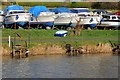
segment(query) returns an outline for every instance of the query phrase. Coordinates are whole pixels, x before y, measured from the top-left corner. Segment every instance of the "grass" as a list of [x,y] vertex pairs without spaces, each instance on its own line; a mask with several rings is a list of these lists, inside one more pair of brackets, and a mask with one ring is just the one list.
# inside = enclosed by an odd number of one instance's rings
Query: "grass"
[[18,33],[22,38],[20,38],[16,37],[18,41],[21,41],[18,43],[24,44],[24,42],[20,40],[23,40],[28,41],[28,37],[30,34],[30,38],[31,42],[30,43],[31,47],[38,45],[43,45],[54,44],[63,45],[67,43],[69,43],[75,46],[84,45],[90,44],[93,45],[91,44],[104,43],[109,43],[108,40],[110,40],[115,43],[118,43],[118,30],[84,30],[82,31],[80,36],[70,36],[70,35],[72,31],[68,31],[69,35],[68,33],[68,36],[64,37],[55,37],[54,34],[57,30],[48,30],[32,29],[28,30],[20,29],[16,30],[10,29],[3,29],[2,32],[2,39],[5,40],[7,40],[4,42],[3,41],[3,45],[9,44],[6,42],[7,41],[8,39],[9,34],[13,40],[14,38],[14,34],[15,30],[17,34]]

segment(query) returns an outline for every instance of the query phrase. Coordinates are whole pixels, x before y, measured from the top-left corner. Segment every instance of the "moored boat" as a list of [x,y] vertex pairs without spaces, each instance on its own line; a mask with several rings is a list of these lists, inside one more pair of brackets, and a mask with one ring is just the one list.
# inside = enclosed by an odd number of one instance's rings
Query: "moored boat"
[[104,25],[108,27],[112,27],[119,28],[120,26],[120,16],[116,15],[104,15],[102,21],[101,20],[101,25]]
[[78,15],[76,13],[72,13],[68,8],[64,7],[59,7],[52,10],[52,11],[56,13],[56,16],[54,22],[54,26],[63,26],[64,27],[65,25],[66,29],[68,27],[74,27],[75,26],[77,22],[76,19],[79,19]]
[[97,25],[98,24],[100,23],[101,17],[98,15],[94,15],[93,12],[92,12],[87,8],[74,8],[71,10],[73,13],[77,13],[79,17],[81,20],[80,25],[84,25],[86,27],[95,28]]
[[31,25],[35,25],[35,23],[38,27],[38,25],[47,26],[52,26],[54,21],[53,14],[54,16],[54,12],[50,12],[50,10],[44,6],[35,6],[31,8],[27,11],[33,16],[31,16],[30,23]]
[[23,27],[29,22],[30,18],[30,14],[26,11],[24,9],[22,6],[12,5],[14,6],[9,6],[6,8],[5,9],[5,23],[6,27],[5,25],[6,28],[10,27],[14,28],[14,24],[16,24],[17,29],[19,25],[20,26]]

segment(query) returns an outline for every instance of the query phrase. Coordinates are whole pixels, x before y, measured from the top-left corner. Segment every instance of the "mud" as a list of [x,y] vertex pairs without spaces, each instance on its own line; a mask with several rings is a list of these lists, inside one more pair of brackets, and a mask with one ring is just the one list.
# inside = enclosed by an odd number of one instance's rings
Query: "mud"
[[55,55],[64,54],[66,50],[61,47],[62,46],[54,45],[45,45],[47,46],[43,45],[45,46],[38,46],[34,47],[29,50],[31,54],[29,55]]
[[[29,55],[35,56],[36,55],[65,55],[66,54],[66,50],[65,47],[63,47],[59,45],[38,45],[40,46],[35,46],[29,49],[30,53]],[[80,46],[77,48],[76,49],[82,52],[80,53],[82,54],[113,54],[113,49],[109,43],[105,43],[105,44],[100,43],[96,45],[88,45]],[[1,54],[0,55],[5,56],[6,56],[10,55],[11,51],[10,49],[1,47]]]
[[109,43],[104,44],[100,43],[96,45],[88,45],[82,46],[83,52],[84,53],[89,54],[100,53],[104,54],[105,53],[110,53],[111,54],[112,53],[112,49],[113,49]]

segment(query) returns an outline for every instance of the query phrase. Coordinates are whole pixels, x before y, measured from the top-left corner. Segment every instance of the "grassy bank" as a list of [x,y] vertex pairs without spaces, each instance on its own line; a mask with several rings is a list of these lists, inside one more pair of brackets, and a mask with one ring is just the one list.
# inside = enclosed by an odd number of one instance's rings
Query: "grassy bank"
[[65,46],[64,45],[64,44],[69,43],[75,46],[82,45],[92,44],[105,43],[109,43],[109,39],[112,42],[118,43],[118,30],[84,30],[82,31],[80,36],[73,36],[69,35],[72,33],[72,31],[68,31],[69,34],[67,35],[69,36],[63,37],[55,37],[54,34],[57,30],[46,30],[34,29],[26,30],[20,29],[16,30],[10,29],[4,29],[2,30],[2,34],[3,46],[4,46],[8,45],[7,40],[8,40],[8,36],[10,35],[12,40],[14,40],[14,32],[18,33],[21,37],[20,39],[18,36],[16,38],[18,42],[15,42],[19,44],[24,44],[24,42],[29,40],[29,34],[30,36],[30,47],[32,47],[38,45],[43,45],[56,44]]

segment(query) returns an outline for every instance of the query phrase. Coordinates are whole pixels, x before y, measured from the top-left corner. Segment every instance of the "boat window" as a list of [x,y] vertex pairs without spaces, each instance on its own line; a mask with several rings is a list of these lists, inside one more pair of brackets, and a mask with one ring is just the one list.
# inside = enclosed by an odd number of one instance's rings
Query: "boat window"
[[97,12],[97,14],[100,14],[100,12]]
[[12,14],[12,12],[8,13],[11,14]]
[[120,19],[120,16],[118,16],[118,19]]
[[12,13],[18,13],[16,11]]
[[110,16],[105,16],[104,14],[103,18],[110,19]]
[[17,12],[20,13],[26,13],[23,11],[19,11],[21,12]]
[[115,15],[114,17],[113,15],[112,19],[116,19]]
[[14,13],[26,13],[23,11],[13,11],[15,12],[11,12],[11,14]]
[[78,16],[85,16],[85,14],[78,14]]

